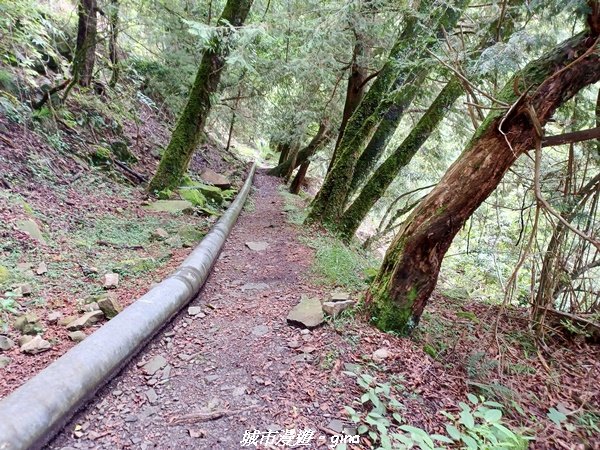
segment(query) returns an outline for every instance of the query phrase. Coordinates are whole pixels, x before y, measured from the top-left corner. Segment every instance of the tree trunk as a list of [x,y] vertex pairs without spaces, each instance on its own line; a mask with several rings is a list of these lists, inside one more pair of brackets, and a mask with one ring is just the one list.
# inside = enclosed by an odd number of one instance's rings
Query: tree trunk
[[383,195],[389,186],[393,182],[401,168],[406,166],[444,118],[448,110],[461,95],[463,90],[460,80],[454,76],[442,90],[411,132],[394,152],[377,169],[370,178],[356,199],[344,213],[334,229],[340,233],[345,240],[349,241],[353,236],[363,220],[375,204]]
[[292,158],[286,155],[286,159],[277,166],[269,170],[266,174],[273,176],[285,177],[289,173],[305,162],[317,152],[320,149],[327,145],[332,138],[330,131],[328,120],[326,119],[320,123],[319,128],[316,134],[312,139],[307,146],[298,152],[295,158]]
[[[474,211],[495,189],[506,172],[521,154],[533,147],[538,138],[529,113],[534,110],[540,125],[545,125],[556,109],[581,89],[600,80],[600,57],[593,51],[597,33],[584,32],[568,40],[515,75],[499,94],[499,99],[513,106],[505,117],[502,110],[490,113],[461,155],[448,170],[440,182],[410,215],[389,247],[378,275],[366,296],[373,322],[382,329],[410,333],[417,325],[426,303],[436,284],[442,260],[454,237]],[[524,86],[532,93],[520,96],[514,91]]]
[[119,28],[119,0],[111,0],[109,15],[109,57],[111,64],[112,73],[109,86],[115,87],[119,79],[120,69],[119,64],[117,44]]
[[339,145],[348,121],[358,106],[364,95],[366,86],[365,81],[367,77],[367,69],[363,67],[360,60],[366,56],[366,47],[363,41],[363,37],[355,31],[355,43],[348,82],[342,118],[332,157],[329,164],[327,172],[331,170],[335,162]]
[[[430,12],[431,0],[423,0],[419,6],[419,13],[425,12],[433,15],[432,24],[421,24],[416,16],[409,18],[406,27],[390,53],[388,60],[378,75],[375,81],[348,122],[338,149],[338,156],[333,168],[327,175],[321,188],[311,205],[311,210],[307,218],[307,223],[320,222],[325,225],[334,225],[343,212],[357,160],[390,105],[396,103],[403,109],[409,104],[416,75],[415,71],[410,67],[399,65],[398,61],[422,59],[437,40],[425,35],[429,31],[437,29],[439,25],[449,29],[454,27],[469,0],[457,0],[455,5],[446,9],[438,8]],[[423,42],[418,42],[424,37],[428,38]]]
[[300,167],[296,175],[291,184],[290,189],[290,193],[297,195],[299,192],[303,183],[310,164],[310,160],[306,160],[308,161],[303,162]]
[[73,77],[76,83],[84,87],[90,86],[92,78],[95,61],[95,52],[97,32],[97,5],[96,0],[80,0],[78,4],[78,29],[75,54],[73,62]]
[[[202,59],[186,105],[179,119],[168,146],[163,155],[156,173],[148,188],[150,192],[159,191],[169,188],[175,188],[187,170],[189,163],[198,143],[209,113],[211,109],[211,94],[217,90],[226,58],[229,52],[228,36],[213,37],[213,42],[205,52]],[[254,0],[228,0],[217,25],[228,27],[239,27],[243,25]]]

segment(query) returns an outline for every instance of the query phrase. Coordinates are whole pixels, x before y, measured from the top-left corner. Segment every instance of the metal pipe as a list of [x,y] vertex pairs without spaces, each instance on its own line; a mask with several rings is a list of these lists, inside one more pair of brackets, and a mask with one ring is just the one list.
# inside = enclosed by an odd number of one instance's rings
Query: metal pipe
[[175,273],[157,285],[111,320],[0,402],[0,450],[37,449],[46,444],[91,397],[114,376],[188,303],[195,297],[207,278],[223,246],[241,211],[252,185],[256,164],[253,164],[245,183],[235,200],[207,235],[182,264]]

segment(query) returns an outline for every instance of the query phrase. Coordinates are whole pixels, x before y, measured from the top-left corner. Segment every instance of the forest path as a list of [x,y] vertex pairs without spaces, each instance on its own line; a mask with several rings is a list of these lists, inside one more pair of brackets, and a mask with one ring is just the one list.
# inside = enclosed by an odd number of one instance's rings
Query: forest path
[[[343,406],[334,400],[319,404],[314,397],[318,380],[331,374],[331,367],[316,366],[314,352],[326,334],[335,334],[326,327],[307,332],[286,324],[287,312],[298,302],[301,293],[318,296],[320,289],[307,283],[313,251],[297,242],[297,229],[286,222],[282,197],[278,192],[279,180],[257,173],[248,208],[243,211],[202,291],[190,304],[195,310],[184,309],[123,371],[98,393],[92,402],[71,421],[48,448],[109,449],[121,448],[160,449],[240,449],[245,430],[279,430],[295,427],[299,430],[314,429],[339,414]],[[175,424],[182,417],[198,412],[223,416],[214,420],[189,420],[185,423]],[[268,247],[262,251],[250,250],[246,242],[267,241]],[[315,437],[309,448],[319,448]]]

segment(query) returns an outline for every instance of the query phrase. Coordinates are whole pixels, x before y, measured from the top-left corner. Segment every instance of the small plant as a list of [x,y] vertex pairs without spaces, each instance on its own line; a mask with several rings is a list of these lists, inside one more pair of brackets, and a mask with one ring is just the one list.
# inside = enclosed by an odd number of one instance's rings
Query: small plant
[[[406,407],[394,397],[394,390],[400,387],[391,383],[378,383],[376,378],[366,373],[358,374],[351,372],[343,372],[348,375],[356,378],[357,383],[364,392],[357,403],[361,404],[362,412],[346,405],[345,409],[357,428],[357,433],[368,438],[378,450],[394,450],[417,448],[424,450],[442,450],[448,448],[462,448],[470,450],[487,450],[526,449],[531,438],[523,436],[510,430],[503,422],[502,405],[471,394],[466,395],[470,404],[459,402],[460,412],[456,415],[445,412],[441,413],[449,420],[445,425],[446,435],[430,434],[424,430],[407,424],[402,412]],[[346,448],[338,446],[338,450]]]

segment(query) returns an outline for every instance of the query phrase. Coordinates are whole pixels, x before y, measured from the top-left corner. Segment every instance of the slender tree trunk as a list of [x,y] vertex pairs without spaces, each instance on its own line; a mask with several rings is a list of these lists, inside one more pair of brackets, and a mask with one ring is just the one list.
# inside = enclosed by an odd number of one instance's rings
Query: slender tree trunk
[[348,121],[360,103],[364,95],[366,86],[367,70],[362,64],[361,59],[365,58],[366,54],[366,47],[363,41],[364,37],[355,31],[355,43],[347,86],[345,101],[342,118],[332,157],[329,164],[327,172],[331,170],[335,162],[339,145]]
[[109,15],[109,57],[111,64],[112,73],[109,86],[115,87],[118,82],[120,71],[117,45],[119,29],[119,0],[111,0]]
[[350,240],[370,210],[383,195],[389,186],[393,182],[401,168],[407,165],[424,143],[438,126],[445,116],[448,110],[463,93],[463,89],[460,81],[457,77],[453,77],[442,90],[411,132],[395,150],[377,169],[370,178],[356,199],[344,213],[334,229],[340,233],[345,240]]
[[[161,160],[157,171],[148,188],[150,192],[176,187],[187,170],[189,163],[198,143],[209,113],[211,109],[211,94],[217,90],[227,55],[229,51],[228,36],[214,38],[212,45],[204,53],[186,105],[179,119],[168,146]],[[228,26],[239,27],[243,25],[254,0],[228,0],[220,18],[217,23],[220,26]]]
[[79,0],[78,7],[78,29],[75,54],[73,62],[73,77],[75,82],[84,87],[90,86],[92,78],[95,61],[95,53],[97,33],[97,5],[96,0]]
[[296,175],[291,184],[290,189],[290,193],[297,195],[300,191],[303,182],[304,182],[310,163],[310,159],[301,164],[299,169]]
[[327,118],[320,123],[318,131],[306,147],[299,151],[294,159],[286,155],[286,160],[267,172],[268,175],[284,177],[289,173],[305,162],[319,150],[327,145],[332,138],[330,132],[329,123]]
[[[509,113],[495,111],[487,117],[461,155],[449,169],[439,183],[409,216],[390,245],[379,273],[366,296],[373,322],[382,329],[410,333],[417,325],[428,299],[436,284],[442,260],[454,237],[478,206],[494,191],[506,172],[521,154],[533,147],[538,138],[532,122],[531,111],[535,111],[539,125],[544,126],[558,107],[568,100],[581,89],[600,80],[600,58],[594,50],[598,29],[594,33],[584,32],[568,40],[515,75],[499,94],[499,99],[513,106]],[[531,93],[520,96],[514,90],[524,86]]]
[[[338,149],[338,156],[333,168],[327,175],[322,187],[312,203],[310,212],[307,218],[308,223],[319,222],[329,226],[337,221],[343,212],[357,160],[381,120],[382,116],[392,103],[397,103],[403,109],[409,104],[416,75],[412,68],[399,65],[398,61],[423,59],[428,49],[437,41],[426,35],[428,31],[433,35],[440,24],[447,29],[453,28],[470,0],[459,0],[451,7],[434,9],[430,13],[431,1],[423,0],[419,6],[419,13],[429,13],[434,17],[432,21],[433,26],[423,26],[416,17],[411,17],[399,39],[394,46],[386,63],[378,75],[375,81],[348,122]],[[426,42],[416,42],[427,36]],[[392,89],[397,92],[390,95]]]

